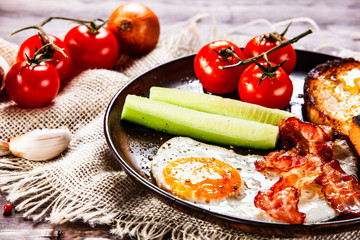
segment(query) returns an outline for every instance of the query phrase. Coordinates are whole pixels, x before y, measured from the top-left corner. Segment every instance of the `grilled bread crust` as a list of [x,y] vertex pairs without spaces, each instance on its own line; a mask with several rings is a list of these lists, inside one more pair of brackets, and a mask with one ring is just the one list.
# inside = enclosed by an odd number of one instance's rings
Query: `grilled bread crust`
[[359,89],[360,71],[360,62],[350,58],[334,60],[317,66],[307,74],[304,86],[304,97],[308,120],[316,124],[323,124],[335,128],[336,132],[345,135],[349,135],[349,129],[352,119],[355,115],[360,115],[360,93]]

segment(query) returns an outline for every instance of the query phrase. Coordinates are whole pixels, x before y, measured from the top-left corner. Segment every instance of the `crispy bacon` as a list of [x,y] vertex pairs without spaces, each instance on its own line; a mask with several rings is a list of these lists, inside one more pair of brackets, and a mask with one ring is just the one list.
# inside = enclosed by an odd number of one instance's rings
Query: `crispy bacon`
[[340,213],[347,214],[351,214],[360,216],[360,184],[358,178],[354,176],[347,175],[340,166],[337,160],[332,160],[333,130],[325,127],[303,122],[294,117],[279,121],[280,139],[283,147],[288,151],[283,150],[271,152],[261,161],[257,161],[255,165],[258,171],[264,171],[268,168],[273,168],[281,171],[281,178],[268,190],[258,193],[254,201],[255,206],[263,210],[269,215],[278,220],[289,223],[303,223],[305,218],[305,214],[298,211],[298,204],[302,187],[315,181],[323,186],[322,191],[327,200],[330,201],[334,209]]
[[269,215],[275,219],[283,221],[289,223],[295,223],[300,224],[304,222],[305,214],[298,211],[298,207],[297,207],[299,199],[298,193],[298,189],[292,187],[288,187],[284,188],[282,182],[277,182],[268,190],[264,192],[259,192],[256,196],[254,200],[255,206],[265,211]]
[[330,201],[334,209],[340,213],[347,214],[351,214],[360,216],[360,184],[357,177],[353,175],[347,175],[340,166],[337,160],[333,160],[328,163],[325,163],[322,167],[322,175],[318,178],[318,182],[322,184],[323,188],[322,191],[327,199]]
[[321,127],[310,123],[306,123],[294,117],[289,117],[291,118],[281,120],[278,124],[280,134],[280,138],[282,145],[287,151],[282,150],[269,153],[262,161],[257,161],[255,165],[258,171],[264,171],[268,168],[274,168],[280,171],[287,171],[291,168],[303,164],[305,160],[302,156],[311,153],[319,156],[326,162],[331,160],[332,156],[332,151],[333,141],[332,143],[333,133],[332,128],[326,127]]
[[304,164],[307,160],[304,156],[299,156],[299,154],[298,150],[294,149],[287,151],[281,150],[272,152],[265,156],[264,155],[264,159],[260,161],[256,161],[255,164],[256,169],[260,172],[264,171],[268,168],[274,168],[282,172],[287,171],[291,168]]
[[309,153],[317,154],[325,160],[323,161],[330,161],[332,157],[332,135],[319,126],[311,123],[306,123],[295,117],[290,117],[282,120],[278,123],[280,138],[283,147],[287,150],[294,148],[300,152],[300,155],[305,155]]
[[299,197],[301,193],[301,188],[305,185],[312,183],[321,173],[322,160],[315,155],[309,154],[303,157],[302,164],[292,167],[287,171],[281,173],[281,177],[269,190],[262,192],[260,191],[255,198],[254,201],[255,206],[265,211],[269,215],[278,220],[289,223],[299,224],[303,223],[306,215],[303,213],[299,212],[298,207]]

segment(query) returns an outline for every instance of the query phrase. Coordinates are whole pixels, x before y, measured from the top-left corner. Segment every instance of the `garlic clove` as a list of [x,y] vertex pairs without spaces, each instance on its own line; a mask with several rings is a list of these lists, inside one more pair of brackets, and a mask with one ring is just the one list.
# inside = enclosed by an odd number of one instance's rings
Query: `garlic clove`
[[0,94],[1,92],[5,87],[5,77],[7,72],[9,71],[10,67],[7,61],[0,55]]
[[19,136],[10,139],[9,149],[13,155],[20,157],[25,158],[29,160],[38,160],[38,161],[51,159],[57,156],[67,148],[71,140],[71,135],[70,131],[66,128],[60,128],[58,129],[49,129],[35,130]]
[[4,156],[10,154],[9,145],[9,143],[5,141],[1,140],[0,141],[0,156]]

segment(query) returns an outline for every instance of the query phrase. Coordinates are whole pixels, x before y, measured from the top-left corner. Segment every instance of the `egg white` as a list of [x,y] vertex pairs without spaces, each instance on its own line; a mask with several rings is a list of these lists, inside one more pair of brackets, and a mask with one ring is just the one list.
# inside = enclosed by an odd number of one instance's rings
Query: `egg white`
[[[166,191],[171,192],[171,187],[165,181],[163,174],[163,169],[173,160],[190,157],[197,157],[214,158],[224,162],[236,168],[240,174],[242,182],[240,193],[236,197],[224,199],[207,203],[192,199],[186,200],[195,204],[199,207],[223,214],[240,218],[263,221],[277,222],[262,211],[254,206],[254,198],[259,191],[263,191],[269,189],[280,177],[279,173],[270,171],[263,173],[257,171],[254,165],[255,161],[263,159],[263,156],[257,155],[240,155],[231,150],[217,146],[202,143],[186,137],[174,137],[163,144],[158,150],[156,155],[153,159],[151,168],[152,174],[155,179],[158,186]],[[301,194],[298,207],[300,211],[306,214],[305,223],[326,221],[337,216],[336,212],[330,205],[321,192],[321,186],[314,183],[303,188]],[[341,164],[345,165],[343,161],[345,161],[347,166],[352,166],[348,173],[356,172],[353,166],[356,165],[356,158],[346,157],[345,160],[339,159]]]

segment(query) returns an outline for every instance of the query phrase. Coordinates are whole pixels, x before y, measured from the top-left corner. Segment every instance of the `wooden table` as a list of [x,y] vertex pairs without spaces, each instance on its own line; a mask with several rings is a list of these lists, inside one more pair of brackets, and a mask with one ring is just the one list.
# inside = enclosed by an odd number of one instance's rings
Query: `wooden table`
[[[285,1],[249,0],[242,1],[232,0],[223,1],[217,0],[145,0],[141,2],[150,7],[158,16],[161,24],[162,32],[166,32],[169,27],[186,20],[199,13],[209,13],[217,20],[217,28],[226,31],[258,18],[263,18],[272,22],[276,22],[291,18],[305,17],[313,19],[321,29],[322,35],[321,44],[331,44],[344,47],[354,51],[360,51],[360,0],[320,0],[316,1],[310,0],[289,0]],[[53,0],[13,0],[9,1],[1,0],[0,9],[0,37],[19,45],[33,32],[27,31],[8,37],[9,33],[22,27],[39,22],[50,16],[63,16],[84,19],[102,18],[106,19],[117,6],[124,2],[115,0],[63,0],[59,1]],[[0,216],[0,239],[85,239],[89,238],[104,239],[117,239],[108,233],[109,226],[99,226],[94,228],[82,223],[72,223],[61,225],[52,225],[48,223],[36,223],[22,218],[22,213],[14,213],[9,216]],[[49,33],[58,34],[65,33],[72,26],[61,21],[51,23],[46,27]],[[300,47],[306,50],[314,50],[319,43],[309,39],[301,42]],[[5,193],[0,193],[0,206],[6,204]],[[261,34],[261,26],[252,27],[254,34]]]

